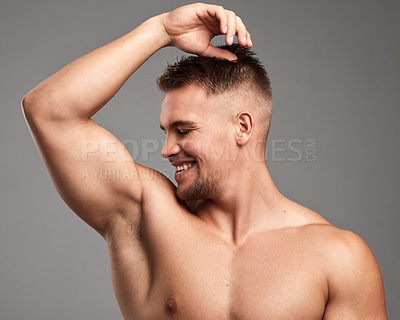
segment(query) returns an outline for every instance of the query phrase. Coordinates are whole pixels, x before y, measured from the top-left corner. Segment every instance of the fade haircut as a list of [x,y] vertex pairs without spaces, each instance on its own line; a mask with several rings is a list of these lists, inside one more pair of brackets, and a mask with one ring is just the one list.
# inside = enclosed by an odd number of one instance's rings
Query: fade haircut
[[237,60],[231,61],[224,59],[196,56],[183,57],[174,64],[168,65],[164,72],[157,80],[157,84],[160,89],[165,92],[175,89],[181,88],[187,85],[196,84],[200,85],[210,95],[215,95],[237,90],[242,89],[256,99],[260,125],[263,132],[260,137],[266,142],[270,125],[270,121],[272,112],[272,93],[270,80],[264,67],[256,57],[254,52],[249,49],[238,44],[234,44],[230,46],[226,45],[217,46],[220,48],[227,50],[233,53],[237,56]]

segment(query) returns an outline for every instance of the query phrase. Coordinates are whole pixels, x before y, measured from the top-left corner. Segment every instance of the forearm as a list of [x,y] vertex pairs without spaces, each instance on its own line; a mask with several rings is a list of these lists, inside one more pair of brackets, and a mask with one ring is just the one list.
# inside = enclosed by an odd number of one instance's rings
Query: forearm
[[157,16],[148,20],[135,29],[123,36],[78,58],[42,82],[23,98],[24,113],[32,117],[38,116],[51,120],[77,120],[89,118],[105,105],[118,91],[131,75],[156,51],[167,44],[169,40],[162,27],[161,20],[163,16]]

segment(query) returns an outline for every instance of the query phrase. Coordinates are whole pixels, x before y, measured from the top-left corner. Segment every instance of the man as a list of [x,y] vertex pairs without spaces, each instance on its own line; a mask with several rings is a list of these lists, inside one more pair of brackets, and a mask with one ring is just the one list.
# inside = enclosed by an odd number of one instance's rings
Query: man
[[[192,4],[152,18],[122,37],[77,59],[40,84],[23,98],[23,110],[33,136],[57,190],[72,210],[102,235],[108,244],[113,284],[124,319],[386,319],[383,283],[377,263],[367,245],[354,233],[337,229],[316,213],[285,198],[277,189],[268,173],[265,161],[265,146],[271,114],[272,100],[268,76],[248,49],[252,44],[250,35],[239,17],[219,5]],[[169,67],[159,80],[159,85],[166,93],[161,105],[160,124],[167,137],[161,156],[169,159],[176,170],[177,188],[161,174],[135,163],[120,142],[110,133],[96,124],[91,117],[111,99],[130,76],[156,51],[168,44],[195,55]],[[227,46],[218,49],[210,45],[211,38],[224,33]],[[94,169],[103,173],[112,172],[112,176],[98,179],[86,175]],[[239,45],[232,45],[235,34]],[[96,146],[88,152],[87,145]]]

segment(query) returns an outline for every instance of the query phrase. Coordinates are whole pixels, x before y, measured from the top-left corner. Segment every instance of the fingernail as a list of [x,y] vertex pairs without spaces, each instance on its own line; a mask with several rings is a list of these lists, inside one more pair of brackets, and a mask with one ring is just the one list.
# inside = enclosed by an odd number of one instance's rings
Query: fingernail
[[223,33],[226,33],[227,31],[227,26],[226,24],[223,28]]
[[229,42],[232,43],[233,43],[234,37],[234,35],[233,35],[229,38]]
[[251,46],[253,45],[253,44],[251,39],[248,40],[250,41],[248,41]]

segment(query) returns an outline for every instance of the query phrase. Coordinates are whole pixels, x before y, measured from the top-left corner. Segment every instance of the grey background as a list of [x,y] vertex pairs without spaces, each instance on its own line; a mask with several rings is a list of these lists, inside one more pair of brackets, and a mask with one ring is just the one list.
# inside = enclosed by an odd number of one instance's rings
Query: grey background
[[[399,211],[398,207],[399,187],[399,94],[400,50],[398,34],[400,27],[399,1],[236,1],[218,2],[242,17],[253,36],[255,49],[266,66],[272,80],[275,107],[268,150],[270,172],[280,190],[288,197],[318,212],[336,226],[356,232],[369,244],[379,263],[384,279],[389,318],[400,319],[399,292]],[[0,5],[0,44],[1,144],[0,171],[1,175],[0,258],[0,320],[41,319],[122,319],[111,285],[106,244],[99,235],[78,219],[62,201],[53,187],[23,119],[20,107],[20,99],[38,83],[77,57],[126,33],[150,16],[173,9],[184,3],[179,1],[77,0],[66,1],[54,0],[3,0]],[[169,61],[173,62],[181,53],[173,48],[166,48],[154,55],[94,119],[123,140],[133,139],[146,148],[150,146],[149,140],[162,142],[163,136],[159,129],[158,114],[162,94],[155,88],[155,79]],[[161,159],[159,151],[146,152],[130,149],[139,163],[161,170],[169,170],[169,164]],[[317,160],[306,161],[306,139],[316,139]],[[288,146],[294,138],[294,143],[297,153]],[[301,160],[293,160],[300,153],[304,156]]]

